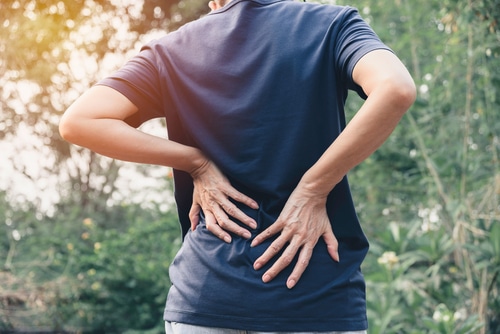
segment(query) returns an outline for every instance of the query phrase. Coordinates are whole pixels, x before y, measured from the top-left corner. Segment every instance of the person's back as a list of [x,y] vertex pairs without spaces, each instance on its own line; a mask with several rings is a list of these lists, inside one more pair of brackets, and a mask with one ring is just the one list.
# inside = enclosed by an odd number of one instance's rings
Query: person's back
[[[378,41],[370,43],[369,36],[364,35],[364,45],[350,46],[350,42],[361,44],[349,30],[360,19],[354,10],[348,8],[307,4],[290,1],[244,1],[234,0],[220,10],[188,25],[149,46],[156,59],[164,68],[165,77],[160,79],[164,89],[156,89],[167,106],[173,108],[182,128],[169,122],[169,135],[179,129],[179,137],[185,137],[184,141],[190,141],[209,155],[230,179],[249,191],[249,195],[279,196],[282,205],[306,169],[314,163],[344,127],[343,103],[349,87],[354,88],[349,72],[360,57],[375,47],[382,47]],[[350,54],[350,47],[359,49],[355,55]],[[358,32],[365,35],[371,31],[367,30]]]
[[[176,201],[184,238],[183,245],[170,268],[171,286],[163,318],[168,322],[257,331],[358,331],[367,329],[364,280],[359,268],[369,247],[357,218],[345,173],[364,159],[382,143],[414,100],[414,85],[405,68],[352,8],[303,3],[286,0],[233,0],[225,6],[144,47],[140,54],[71,107],[61,125],[63,137],[109,156],[139,162],[174,166]],[[215,178],[215,190],[222,189],[225,198],[209,197],[208,201],[235,218],[233,204],[258,223],[256,229],[249,229],[246,223],[240,225],[251,232],[250,239],[232,233],[232,243],[223,242],[202,212],[195,230],[190,230],[194,206],[200,206],[212,220],[215,210],[199,199],[200,193],[214,190],[200,181]],[[134,132],[122,122],[135,126],[154,117],[166,117],[169,140],[162,140]],[[198,173],[199,163],[189,163],[192,156],[203,162],[207,158],[225,175],[234,189],[256,201],[259,208],[238,199],[220,185],[226,182],[210,167],[211,174]],[[344,104],[349,88],[369,98],[345,130]],[[308,239],[296,234],[293,225],[320,231]],[[216,222],[220,231],[234,232],[231,226]],[[110,101],[106,103],[92,102],[97,98]],[[270,252],[275,255],[272,261],[266,260]]]
[[[314,164],[344,127],[343,105],[348,88],[356,88],[350,73],[359,57],[376,48],[385,48],[352,8],[306,4],[289,1],[233,0],[228,5],[147,46],[142,53],[159,68],[159,77],[145,91],[157,93],[151,100],[163,103],[152,108],[160,113],[168,107],[167,122],[169,139],[199,148],[216,163],[235,188],[256,200],[260,207],[257,211],[241,205],[242,210],[257,221],[259,227],[251,232],[255,236],[276,220],[286,201],[306,170]],[[272,282],[264,284],[260,277],[266,268],[257,271],[251,266],[272,240],[254,248],[250,247],[251,240],[235,237],[231,244],[223,243],[206,229],[203,221],[193,233],[188,233],[181,250],[171,267],[171,286],[165,313],[165,320],[209,326],[262,330],[361,330],[366,328],[364,284],[359,268],[367,250],[368,245],[357,220],[345,178],[331,193],[328,203],[328,211],[339,245],[340,263],[334,262],[329,256],[324,243],[320,241],[316,247],[310,264],[299,284],[291,290],[287,289],[285,281],[291,270],[285,270]],[[176,172],[176,192],[180,215],[186,232],[189,225],[187,216],[191,197],[191,182],[188,176]]]

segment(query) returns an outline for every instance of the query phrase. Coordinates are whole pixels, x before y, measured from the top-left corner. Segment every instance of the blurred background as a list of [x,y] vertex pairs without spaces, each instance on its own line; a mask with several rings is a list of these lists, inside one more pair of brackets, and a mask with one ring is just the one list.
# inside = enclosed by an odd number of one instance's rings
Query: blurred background
[[[207,13],[207,0],[71,0],[1,0],[0,5],[0,333],[163,333],[162,311],[169,284],[168,265],[182,242],[172,197],[171,173],[168,169],[114,161],[62,141],[57,130],[59,118],[72,101],[101,78],[113,72],[140,49],[143,44]],[[397,0],[331,1],[327,4],[353,5],[408,67],[418,85],[418,100],[383,147],[349,174],[360,218],[372,247],[363,267],[367,282],[369,333],[500,333],[500,4],[500,0]],[[144,130],[165,137],[164,124],[153,122],[144,125]],[[350,118],[362,102],[354,94],[347,103]]]

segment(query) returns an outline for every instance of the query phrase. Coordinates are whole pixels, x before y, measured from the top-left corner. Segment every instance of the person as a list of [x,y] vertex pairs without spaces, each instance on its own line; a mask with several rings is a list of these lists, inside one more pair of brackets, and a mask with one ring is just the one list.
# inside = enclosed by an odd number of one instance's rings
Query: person
[[[174,171],[175,197],[184,242],[170,267],[171,286],[168,293],[164,316],[167,333],[367,333],[365,285],[360,266],[368,250],[368,243],[356,214],[346,174],[381,146],[415,100],[415,85],[405,66],[390,48],[382,42],[354,8],[283,0],[233,0],[226,2],[209,1],[210,13],[146,45],[118,71],[92,87],[71,105],[61,119],[60,134],[68,141],[116,159],[172,167]],[[166,118],[168,139],[147,134],[137,129],[140,124],[157,117]],[[347,124],[344,109],[349,89],[366,100]]]

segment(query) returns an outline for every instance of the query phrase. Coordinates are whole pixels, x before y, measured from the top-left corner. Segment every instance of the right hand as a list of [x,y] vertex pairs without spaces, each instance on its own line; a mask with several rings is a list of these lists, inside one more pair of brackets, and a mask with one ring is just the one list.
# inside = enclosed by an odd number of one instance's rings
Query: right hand
[[261,278],[266,283],[273,279],[283,270],[291,264],[293,259],[298,255],[297,261],[286,283],[289,289],[293,288],[299,280],[307,267],[312,256],[313,250],[319,239],[323,238],[329,254],[334,261],[339,262],[338,243],[333,231],[326,209],[327,196],[305,191],[304,187],[298,186],[291,195],[287,201],[277,220],[253,239],[251,246],[256,246],[272,236],[279,235],[266,250],[254,263],[254,269],[258,270],[275,258],[278,253],[283,250],[283,252],[266,271]]
[[222,240],[229,243],[233,240],[228,232],[231,232],[244,238],[249,239],[251,235],[250,231],[234,222],[232,218],[237,219],[248,227],[253,229],[257,227],[256,221],[241,211],[230,199],[244,204],[254,209],[258,209],[258,204],[254,200],[235,189],[214,163],[206,158],[203,164],[191,173],[193,180],[194,187],[193,194],[193,202],[189,213],[189,217],[191,222],[191,229],[194,230],[199,223],[200,211],[202,210],[205,216],[206,226],[209,231]]

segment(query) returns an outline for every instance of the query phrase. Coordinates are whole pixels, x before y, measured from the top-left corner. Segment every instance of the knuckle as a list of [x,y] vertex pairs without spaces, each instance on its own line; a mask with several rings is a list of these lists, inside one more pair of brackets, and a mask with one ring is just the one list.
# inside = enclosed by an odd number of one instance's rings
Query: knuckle
[[244,197],[237,193],[236,193],[231,196],[231,197],[238,202],[242,202],[246,199]]
[[273,268],[269,269],[266,273],[268,275],[272,278],[274,278],[277,274],[277,270]]
[[233,207],[229,206],[227,207],[224,208],[224,209],[229,215],[234,216],[235,214],[235,209]]
[[283,264],[287,266],[292,262],[293,259],[294,258],[288,255],[283,255],[281,260]]
[[281,249],[281,245],[277,243],[276,244],[272,244],[271,247],[270,247],[273,252],[274,253],[278,253]]

